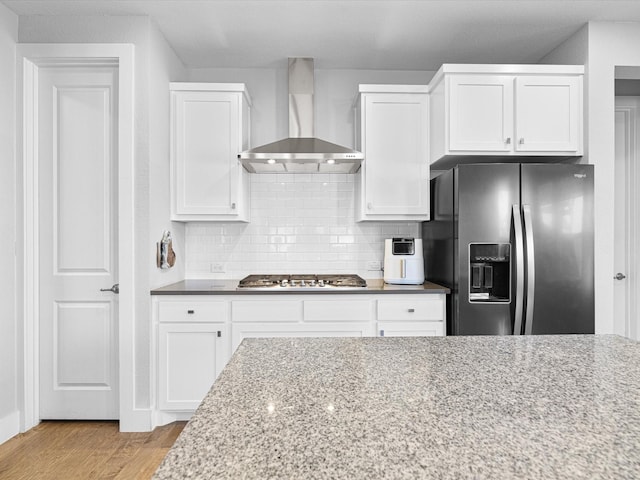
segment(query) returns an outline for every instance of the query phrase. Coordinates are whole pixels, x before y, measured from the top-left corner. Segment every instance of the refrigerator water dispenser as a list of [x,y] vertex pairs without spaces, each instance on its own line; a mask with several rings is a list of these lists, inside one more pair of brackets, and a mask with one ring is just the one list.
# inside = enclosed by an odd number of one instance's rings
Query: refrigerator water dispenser
[[469,244],[469,302],[502,303],[510,301],[510,285],[511,265],[510,244],[473,243]]

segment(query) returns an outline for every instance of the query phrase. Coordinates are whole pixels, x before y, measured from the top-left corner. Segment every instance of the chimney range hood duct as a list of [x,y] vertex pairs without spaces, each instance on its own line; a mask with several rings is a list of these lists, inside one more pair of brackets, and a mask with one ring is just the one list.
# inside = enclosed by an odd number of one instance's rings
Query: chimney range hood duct
[[289,58],[288,68],[289,78],[288,84],[289,92],[289,138],[260,146],[240,153],[238,157],[245,168],[251,173],[356,173],[364,157],[361,152],[322,140],[314,138],[314,112],[313,107],[314,85],[314,63],[312,58]]

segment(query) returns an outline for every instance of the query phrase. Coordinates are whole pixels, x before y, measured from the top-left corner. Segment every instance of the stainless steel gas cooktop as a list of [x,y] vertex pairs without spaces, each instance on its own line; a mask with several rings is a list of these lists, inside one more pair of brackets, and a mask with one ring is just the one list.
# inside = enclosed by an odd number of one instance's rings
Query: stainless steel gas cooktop
[[308,274],[273,275],[250,275],[240,280],[237,290],[276,290],[274,291],[295,289],[306,290],[332,290],[359,289],[366,288],[366,281],[357,275],[351,274],[324,275]]

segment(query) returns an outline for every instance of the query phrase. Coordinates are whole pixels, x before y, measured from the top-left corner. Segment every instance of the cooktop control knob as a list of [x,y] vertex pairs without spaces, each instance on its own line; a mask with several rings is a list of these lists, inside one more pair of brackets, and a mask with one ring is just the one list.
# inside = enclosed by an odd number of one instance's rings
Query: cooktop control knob
[[320,279],[319,281],[318,279],[318,286],[320,287],[324,287],[325,285],[324,280]]

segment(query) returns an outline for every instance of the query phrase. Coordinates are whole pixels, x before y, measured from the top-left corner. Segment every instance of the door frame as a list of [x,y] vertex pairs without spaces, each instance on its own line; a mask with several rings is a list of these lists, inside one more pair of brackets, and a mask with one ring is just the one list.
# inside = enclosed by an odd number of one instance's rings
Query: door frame
[[134,46],[130,44],[18,44],[16,56],[17,66],[17,158],[23,162],[17,173],[23,177],[16,183],[22,186],[22,195],[17,196],[17,211],[21,213],[22,226],[21,230],[22,242],[17,242],[17,247],[22,249],[22,279],[17,281],[22,290],[22,353],[18,366],[22,383],[19,393],[22,412],[20,430],[26,431],[39,423],[39,268],[38,154],[38,82],[39,68],[58,66],[118,66],[118,179],[118,267],[121,290],[118,305],[119,415],[121,431],[133,431],[150,430],[150,420],[135,412],[134,331],[135,319],[134,222]]
[[[638,278],[638,256],[634,247],[640,239],[640,221],[638,217],[640,210],[639,197],[637,190],[640,186],[640,171],[636,165],[640,152],[640,145],[638,136],[640,113],[638,109],[638,102],[625,102],[625,96],[615,97],[615,111],[623,113],[625,117],[625,128],[627,132],[626,137],[628,141],[626,147],[630,154],[625,156],[626,185],[625,200],[626,205],[625,254],[626,259],[625,272],[627,276],[626,281],[626,308],[625,329],[624,335],[633,339],[640,339],[640,320],[638,316],[638,307],[637,294],[640,293]],[[613,168],[619,168],[616,162]],[[640,97],[630,97],[636,99]],[[621,334],[623,332],[613,332]]]

